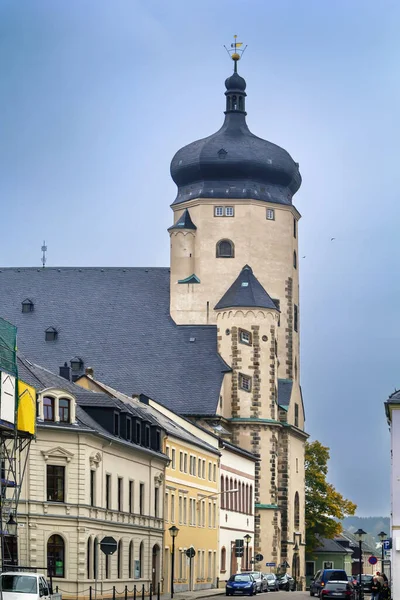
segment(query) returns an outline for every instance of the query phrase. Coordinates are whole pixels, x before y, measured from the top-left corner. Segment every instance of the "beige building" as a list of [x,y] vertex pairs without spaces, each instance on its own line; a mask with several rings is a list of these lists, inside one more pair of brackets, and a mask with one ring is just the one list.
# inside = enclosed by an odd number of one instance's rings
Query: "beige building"
[[[37,440],[31,446],[19,507],[18,522],[19,565],[51,571],[54,583],[65,598],[88,598],[91,586],[93,599],[96,593],[111,597],[115,585],[117,595],[123,595],[126,586],[131,593],[135,584],[140,590],[143,583],[148,591],[150,582],[156,587],[162,576],[164,470],[168,460],[162,450],[164,433],[159,424],[138,408],[131,412],[120,402],[104,394],[88,391],[25,360],[20,362],[20,374],[38,390]],[[101,551],[99,545],[104,536],[112,536],[117,543],[117,551],[107,558]]]

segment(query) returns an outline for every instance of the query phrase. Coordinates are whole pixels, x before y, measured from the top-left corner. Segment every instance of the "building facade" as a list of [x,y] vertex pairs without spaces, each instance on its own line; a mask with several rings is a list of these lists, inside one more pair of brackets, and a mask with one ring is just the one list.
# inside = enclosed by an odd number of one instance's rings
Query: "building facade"
[[[19,367],[25,378],[38,392],[37,401],[38,413],[36,442],[31,445],[18,511],[18,557],[20,566],[27,566],[49,573],[64,598],[89,598],[90,593],[112,597],[114,585],[117,595],[124,595],[125,585],[132,593],[134,585],[149,587],[151,582],[156,587],[162,578],[163,516],[164,474],[167,459],[162,450],[164,431],[144,414],[131,414],[137,435],[144,433],[143,438],[131,438],[127,426],[129,416],[118,403],[103,394],[85,392],[79,387],[24,360]],[[100,543],[105,536],[112,536],[118,544],[115,554],[107,557],[100,551]],[[107,429],[101,425],[102,415],[117,431]],[[149,426],[150,438],[145,437]]]

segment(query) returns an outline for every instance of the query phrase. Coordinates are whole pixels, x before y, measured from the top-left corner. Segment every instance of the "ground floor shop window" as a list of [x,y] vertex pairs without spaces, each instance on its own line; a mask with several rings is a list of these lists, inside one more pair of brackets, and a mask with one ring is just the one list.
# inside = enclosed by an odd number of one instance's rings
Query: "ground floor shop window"
[[58,535],[52,535],[49,539],[47,545],[47,550],[48,572],[52,574],[52,576],[65,578],[65,546],[64,541],[62,537]]

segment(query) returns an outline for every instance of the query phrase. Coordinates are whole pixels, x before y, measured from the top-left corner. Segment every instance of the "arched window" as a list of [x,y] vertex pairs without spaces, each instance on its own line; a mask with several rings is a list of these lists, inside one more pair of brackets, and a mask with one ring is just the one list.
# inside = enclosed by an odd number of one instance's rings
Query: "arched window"
[[245,499],[245,513],[248,514],[249,514],[249,505],[248,501],[249,495],[249,488],[248,484],[246,484]]
[[293,265],[296,270],[297,268],[297,255],[295,250],[293,253]]
[[118,544],[117,557],[117,566],[118,578],[121,579],[123,578],[123,544],[122,540],[119,540]]
[[[226,509],[228,509],[229,511],[230,505],[230,494],[228,493],[226,493],[226,505],[225,503]],[[228,477],[226,477],[225,482],[226,485],[225,486],[226,491],[229,492],[229,481]]]
[[242,500],[241,496],[242,490],[242,485],[240,481],[239,480],[238,487],[238,491],[237,495],[238,501],[238,508],[237,508],[239,512],[242,512]]
[[233,258],[234,256],[234,243],[229,240],[225,239],[219,241],[216,246],[216,257],[219,258]]
[[92,578],[92,574],[93,558],[92,553],[93,555],[93,541],[91,537],[88,538],[87,547],[87,578],[90,579]]
[[48,539],[47,546],[47,556],[48,570],[49,574],[51,573],[53,577],[58,577],[65,578],[65,546],[64,541],[62,537],[58,535],[53,535]]
[[66,423],[70,423],[70,400],[66,398],[60,398],[59,401],[59,416],[60,422]]
[[234,510],[234,493],[232,493],[233,488],[234,490],[233,480],[234,479],[230,478],[230,489],[231,491],[229,495],[230,497],[230,510]]
[[222,547],[221,552],[221,563],[220,570],[222,571],[226,571],[226,548],[224,547]]
[[300,509],[299,496],[298,492],[295,493],[294,502],[294,529],[298,531],[300,527]]
[[221,476],[221,508],[224,509],[225,507],[225,501],[224,484],[224,478],[225,477]]
[[249,514],[253,514],[253,489],[252,485],[250,485],[249,490]]
[[99,542],[97,538],[96,537],[94,541],[93,552],[93,577],[94,579],[98,579],[99,572],[98,567],[98,560],[99,546]]
[[142,542],[140,543],[139,552],[139,577],[142,578],[144,577],[144,543]]
[[54,398],[50,397],[44,397],[43,400],[43,407],[44,421],[54,421],[55,419],[54,406]]
[[133,578],[133,541],[131,541],[129,545],[128,565],[128,574],[129,578]]
[[[233,510],[236,511],[238,510],[238,502],[237,497],[238,499],[237,492],[235,492],[231,495],[233,495]],[[238,488],[237,481],[235,478],[234,485],[234,489],[237,490]]]

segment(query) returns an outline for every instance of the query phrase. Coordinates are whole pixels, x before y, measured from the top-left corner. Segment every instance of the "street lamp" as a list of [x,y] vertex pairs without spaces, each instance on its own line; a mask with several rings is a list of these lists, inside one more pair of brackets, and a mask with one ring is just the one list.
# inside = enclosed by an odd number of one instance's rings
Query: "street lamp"
[[172,553],[171,558],[172,556],[171,569],[171,582],[170,586],[171,594],[171,599],[173,598],[174,594],[174,574],[175,552],[175,539],[177,536],[179,532],[179,528],[178,528],[174,525],[169,528],[169,529],[172,539]]
[[363,595],[362,576],[362,542],[363,542],[365,538],[366,532],[359,528],[354,534],[358,540],[359,544],[359,587],[360,585],[359,592],[359,596],[360,600],[363,600],[364,594]]
[[387,536],[387,535],[385,532],[381,531],[378,535],[381,541],[381,566],[382,576],[384,573],[384,541],[386,540]]
[[7,528],[7,531],[8,535],[12,536],[16,536],[17,534],[17,523],[14,518],[12,512],[6,524]]
[[247,533],[244,537],[244,538],[246,542],[246,571],[250,570],[249,569],[249,542],[250,544],[251,536],[248,534]]

